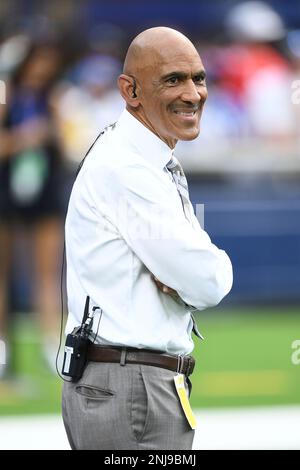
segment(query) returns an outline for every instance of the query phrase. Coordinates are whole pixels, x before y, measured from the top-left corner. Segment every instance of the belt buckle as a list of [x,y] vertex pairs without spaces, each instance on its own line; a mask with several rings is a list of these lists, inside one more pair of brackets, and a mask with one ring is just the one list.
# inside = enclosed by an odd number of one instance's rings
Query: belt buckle
[[177,371],[175,371],[179,374],[183,373],[183,369],[184,361],[182,356],[180,355],[178,355],[177,358]]
[[187,377],[192,374],[194,369],[195,363],[194,358],[190,356],[186,356],[188,357],[186,358],[188,361],[187,367],[186,374]]
[[[177,358],[177,373],[181,373],[187,376],[187,377],[193,373],[195,363],[193,357],[189,356],[184,356],[178,355]],[[187,360],[186,367],[184,367],[185,363]]]

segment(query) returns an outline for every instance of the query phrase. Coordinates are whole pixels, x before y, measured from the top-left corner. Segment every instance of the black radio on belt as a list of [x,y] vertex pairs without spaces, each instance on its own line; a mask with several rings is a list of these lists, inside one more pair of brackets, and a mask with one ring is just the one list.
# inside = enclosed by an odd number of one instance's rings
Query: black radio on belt
[[77,381],[82,377],[87,361],[87,350],[90,343],[90,334],[92,330],[94,311],[100,307],[94,307],[92,315],[89,315],[89,296],[87,296],[84,310],[83,319],[81,325],[75,328],[71,333],[67,335],[64,352],[64,357],[62,370],[62,374],[68,377],[71,377],[73,382]]

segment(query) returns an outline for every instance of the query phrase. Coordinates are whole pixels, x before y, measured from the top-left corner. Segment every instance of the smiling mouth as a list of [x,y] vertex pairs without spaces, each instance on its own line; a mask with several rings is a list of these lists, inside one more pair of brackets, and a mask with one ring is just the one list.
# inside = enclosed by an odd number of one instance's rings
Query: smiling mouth
[[175,109],[174,113],[178,115],[188,117],[192,117],[196,114],[196,110],[192,111],[176,111]]

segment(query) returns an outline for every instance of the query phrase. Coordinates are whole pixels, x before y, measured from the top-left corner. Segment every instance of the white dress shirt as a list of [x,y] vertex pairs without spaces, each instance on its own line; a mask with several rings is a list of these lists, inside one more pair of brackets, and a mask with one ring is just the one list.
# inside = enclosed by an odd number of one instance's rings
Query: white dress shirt
[[[99,325],[100,313],[95,316],[93,330],[97,335],[97,343],[154,349],[173,354],[189,354],[193,348],[193,342],[191,337],[192,323],[189,305],[201,310],[219,303],[232,287],[232,266],[227,254],[212,243],[208,235],[200,226],[193,212],[192,224],[186,219],[176,186],[166,166],[172,155],[172,150],[125,109],[116,125],[109,128],[96,142],[87,156],[74,184],[70,199],[66,222],[67,289],[69,314],[66,329],[66,334],[81,323],[86,296],[91,296],[91,306],[98,306],[103,310]],[[151,273],[161,282],[177,291],[183,302],[177,301],[159,290],[151,277]]]

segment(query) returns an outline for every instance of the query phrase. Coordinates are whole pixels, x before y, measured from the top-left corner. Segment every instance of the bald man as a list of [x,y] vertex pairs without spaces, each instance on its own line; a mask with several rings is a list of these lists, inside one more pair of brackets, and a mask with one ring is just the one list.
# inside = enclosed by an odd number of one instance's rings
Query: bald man
[[230,291],[232,283],[232,266],[227,254],[215,246],[199,224],[189,200],[187,184],[182,168],[173,153],[177,140],[192,140],[198,136],[202,111],[207,95],[204,66],[193,44],[180,32],[164,27],[145,30],[135,38],[128,49],[123,70],[118,82],[120,92],[126,103],[126,108],[118,121],[101,133],[84,160],[72,190],[66,222],[67,285],[69,313],[66,334],[81,325],[85,300],[89,297],[92,327],[88,332],[90,341],[87,353],[87,362],[82,376],[63,385],[63,420],[72,449],[187,450],[192,448],[195,425],[191,412],[185,412],[191,384],[189,378],[194,368],[192,330],[200,337],[191,312],[216,305]]

